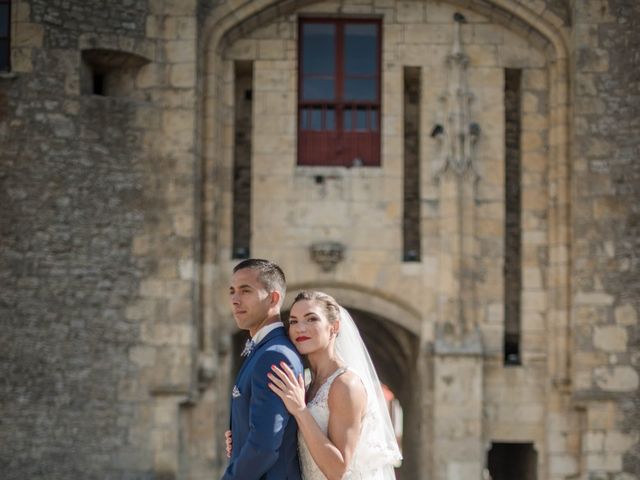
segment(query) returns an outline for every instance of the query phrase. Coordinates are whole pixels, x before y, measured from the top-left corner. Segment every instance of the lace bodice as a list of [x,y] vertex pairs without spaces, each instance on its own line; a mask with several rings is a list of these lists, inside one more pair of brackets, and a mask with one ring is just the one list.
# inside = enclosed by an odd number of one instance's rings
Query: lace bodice
[[[363,419],[363,431],[350,468],[343,478],[351,480],[387,480],[396,478],[391,467],[370,470],[362,461],[358,461],[358,457],[367,457],[362,452],[375,451],[377,447],[373,445],[368,445],[366,431],[374,420],[367,410]],[[331,385],[336,378],[345,372],[348,368],[338,368],[325,382],[318,390],[315,396],[307,405],[308,410],[322,431],[327,435],[330,413],[328,403],[328,398]],[[303,480],[327,480],[314,461],[301,433],[298,433],[299,453]]]

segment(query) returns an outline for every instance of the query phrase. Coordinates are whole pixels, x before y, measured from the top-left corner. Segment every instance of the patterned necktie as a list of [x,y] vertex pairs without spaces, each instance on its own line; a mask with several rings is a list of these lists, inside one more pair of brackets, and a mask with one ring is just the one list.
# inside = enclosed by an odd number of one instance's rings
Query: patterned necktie
[[254,348],[256,344],[255,343],[252,339],[248,339],[241,354],[242,358],[247,356],[251,353]]

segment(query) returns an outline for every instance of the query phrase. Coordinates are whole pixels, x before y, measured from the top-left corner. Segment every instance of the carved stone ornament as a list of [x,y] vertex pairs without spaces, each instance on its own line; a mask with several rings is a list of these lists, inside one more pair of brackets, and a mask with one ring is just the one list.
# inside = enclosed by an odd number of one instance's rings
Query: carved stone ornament
[[311,257],[314,262],[320,265],[323,271],[327,272],[332,271],[339,262],[343,260],[344,252],[345,248],[344,245],[338,242],[319,242],[311,245],[310,250]]
[[431,136],[441,141],[441,151],[442,159],[438,175],[449,169],[460,175],[473,168],[473,156],[480,131],[480,126],[470,121],[470,105],[473,99],[473,95],[468,87],[467,76],[467,68],[470,60],[462,48],[461,33],[461,25],[465,23],[464,16],[456,12],[454,16],[454,32],[452,49],[446,60],[448,79],[448,87],[446,92],[440,97],[446,117],[441,124],[436,125],[433,130]]

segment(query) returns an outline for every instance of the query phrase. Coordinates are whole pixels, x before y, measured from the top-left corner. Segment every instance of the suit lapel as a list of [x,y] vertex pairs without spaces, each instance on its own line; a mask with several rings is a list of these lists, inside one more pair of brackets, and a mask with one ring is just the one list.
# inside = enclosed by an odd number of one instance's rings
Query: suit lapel
[[240,369],[236,378],[236,384],[238,384],[239,380],[242,376],[246,368],[253,358],[257,351],[264,347],[268,342],[275,338],[279,336],[285,336],[285,329],[282,327],[278,327],[270,332],[255,346],[251,352],[246,358],[243,363]]

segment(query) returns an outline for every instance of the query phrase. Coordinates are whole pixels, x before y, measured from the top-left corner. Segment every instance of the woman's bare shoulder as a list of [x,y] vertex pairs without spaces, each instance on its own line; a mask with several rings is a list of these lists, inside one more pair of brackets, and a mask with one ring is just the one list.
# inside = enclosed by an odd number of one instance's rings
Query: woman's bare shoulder
[[329,404],[334,403],[339,404],[345,402],[358,404],[366,402],[366,390],[359,376],[354,372],[350,370],[346,370],[346,371],[333,380],[329,393]]

